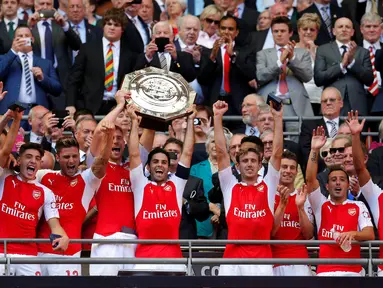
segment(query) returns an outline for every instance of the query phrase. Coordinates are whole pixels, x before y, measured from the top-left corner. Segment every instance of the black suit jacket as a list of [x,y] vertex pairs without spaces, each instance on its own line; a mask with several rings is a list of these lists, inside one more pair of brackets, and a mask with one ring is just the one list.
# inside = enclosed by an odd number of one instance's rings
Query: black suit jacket
[[160,16],[162,12],[160,7],[157,2],[158,1],[153,0],[152,3],[153,1],[153,21],[160,21]]
[[257,21],[260,13],[256,10],[245,6],[244,10],[243,11],[242,18],[241,18],[246,24],[249,31],[256,31]]
[[[75,106],[79,109],[84,108],[90,109],[95,115],[100,108],[103,99],[104,91],[105,70],[103,44],[102,39],[95,39],[97,40],[83,44],[76,58],[67,82],[66,88],[67,102],[67,106]],[[120,87],[125,75],[134,71],[134,67],[136,58],[136,54],[130,51],[123,42],[120,42],[120,52],[119,67],[117,75],[117,79],[118,87]]]
[[381,49],[380,49],[376,51],[375,58],[375,67],[377,71],[382,72],[383,72],[383,50]]
[[[317,14],[320,18],[321,20],[321,24],[319,32],[317,38],[315,42],[318,46],[321,45],[328,43],[334,40],[335,39],[334,37],[329,35],[326,24],[325,23],[320,12],[315,4],[313,4],[307,8],[299,13],[298,16],[298,20],[303,14],[308,13],[313,13]],[[337,19],[345,16],[343,11],[342,10],[342,9],[335,5],[331,4],[330,5],[330,11],[332,23],[332,27],[334,27],[335,22]]]
[[[197,77],[192,55],[186,52],[177,51],[177,61],[171,61],[170,71],[181,74],[187,82],[191,82]],[[139,70],[148,67],[152,67],[161,68],[159,57],[157,53],[155,53],[151,62],[148,62],[145,56],[145,53],[141,53],[138,57],[136,63],[135,70]]]
[[[5,23],[3,18],[2,21],[0,23],[0,53],[1,55],[7,53],[11,48],[13,39],[11,39],[7,30],[6,24]],[[18,25],[27,25],[27,22],[19,19],[18,21]],[[15,31],[17,27],[14,27]]]
[[370,172],[371,177],[378,176],[378,177],[383,176],[383,147],[378,147],[373,150],[369,156],[369,158],[367,164],[368,171]]
[[[44,148],[42,149],[49,151],[50,153],[52,149],[51,144],[44,135],[42,139],[41,146]],[[30,141],[30,134],[26,134],[24,137],[24,141],[25,143],[29,143]]]
[[[148,43],[144,43],[142,38],[139,32],[136,27],[130,19],[126,16],[128,19],[128,23],[125,28],[124,33],[121,39],[124,42],[126,42],[127,47],[132,51],[136,53],[143,53],[144,51],[144,46]],[[142,19],[139,15],[138,17],[141,26],[142,25],[145,28],[147,36],[148,41],[152,40],[151,39],[149,30],[147,25]]]

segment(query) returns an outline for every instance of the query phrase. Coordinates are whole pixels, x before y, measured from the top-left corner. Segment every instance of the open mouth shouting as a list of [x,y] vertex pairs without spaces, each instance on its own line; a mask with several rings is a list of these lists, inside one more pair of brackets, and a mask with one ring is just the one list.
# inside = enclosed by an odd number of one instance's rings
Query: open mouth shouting
[[36,167],[32,165],[28,165],[30,166],[27,166],[27,170],[26,168],[28,176],[31,177],[35,174],[36,168]]

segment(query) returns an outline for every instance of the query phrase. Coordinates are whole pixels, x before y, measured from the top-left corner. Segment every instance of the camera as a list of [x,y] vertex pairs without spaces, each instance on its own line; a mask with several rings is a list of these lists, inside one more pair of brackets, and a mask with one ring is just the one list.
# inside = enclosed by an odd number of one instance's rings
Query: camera
[[193,125],[194,123],[195,127],[197,125],[201,125],[201,119],[199,118],[195,118],[194,121]]

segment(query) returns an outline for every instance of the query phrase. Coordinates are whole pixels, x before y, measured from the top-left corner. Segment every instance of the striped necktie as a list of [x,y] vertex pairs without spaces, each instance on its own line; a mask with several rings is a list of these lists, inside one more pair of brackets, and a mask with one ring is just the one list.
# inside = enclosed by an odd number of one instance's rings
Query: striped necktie
[[168,72],[168,70],[166,58],[164,54],[165,53],[161,53],[159,59],[160,57],[160,61],[161,69],[166,70],[164,71]]
[[323,6],[322,8],[321,6],[322,13],[322,17],[325,24],[327,28],[329,35],[332,39],[333,36],[332,31],[332,25],[330,17],[328,12],[329,6]]
[[375,96],[378,94],[379,90],[378,83],[378,79],[377,72],[375,68],[375,57],[374,52],[372,44],[369,48],[371,64],[372,64],[373,73],[374,77],[374,80],[372,84],[368,89],[368,92]]
[[334,138],[337,135],[336,122],[331,120],[328,120],[327,123],[331,125],[331,130],[329,134],[330,138]]
[[26,94],[29,96],[33,95],[32,94],[32,87],[31,80],[32,82],[30,69],[29,65],[28,56],[27,54],[23,54],[23,63],[24,68],[25,84]]
[[[282,72],[280,75],[279,82],[279,92],[283,95],[287,94],[288,92],[288,85],[286,80],[287,72],[287,61],[284,63],[283,63],[281,68]],[[280,50],[282,54],[285,49],[286,48],[280,48]]]
[[105,75],[105,79],[104,84],[105,88],[108,92],[112,91],[113,87],[114,77],[114,73],[113,56],[113,52],[112,47],[114,46],[113,43],[108,44],[109,48],[106,57]]

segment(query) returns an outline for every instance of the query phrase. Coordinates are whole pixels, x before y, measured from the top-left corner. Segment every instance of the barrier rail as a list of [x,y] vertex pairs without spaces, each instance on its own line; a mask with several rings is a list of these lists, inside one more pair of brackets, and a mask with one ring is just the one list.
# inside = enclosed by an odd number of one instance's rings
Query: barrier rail
[[71,239],[69,243],[126,244],[177,244],[184,245],[188,252],[188,258],[84,258],[62,257],[57,258],[27,257],[18,257],[8,256],[7,251],[7,245],[10,243],[50,243],[49,239],[6,238],[0,238],[0,243],[4,243],[4,257],[0,258],[0,264],[6,264],[6,275],[9,275],[10,267],[11,264],[183,264],[187,266],[187,275],[193,275],[192,268],[192,264],[255,264],[272,265],[276,264],[295,265],[342,264],[362,265],[367,266],[367,276],[373,276],[373,265],[383,264],[383,259],[373,259],[372,252],[376,245],[383,245],[383,241],[369,241],[361,242],[353,241],[353,244],[359,244],[362,248],[367,246],[368,254],[368,258],[359,258],[355,259],[351,258],[298,258],[294,259],[288,258],[218,258],[196,258],[192,256],[193,245],[197,245],[205,251],[210,250],[215,250],[216,246],[209,246],[213,245],[239,244],[246,245],[264,245],[277,244],[294,245],[299,244],[309,246],[314,250],[318,250],[320,244],[328,244],[339,245],[336,241],[330,240],[225,240],[167,240],[163,239],[155,240],[123,239]]

